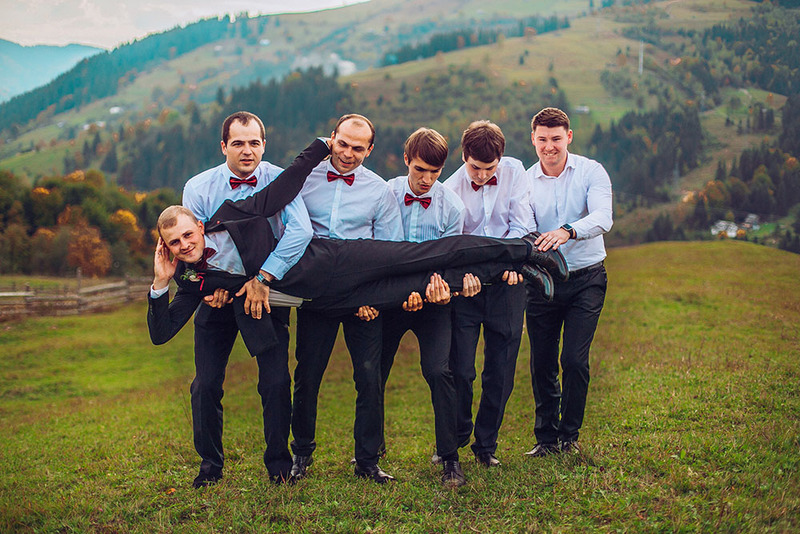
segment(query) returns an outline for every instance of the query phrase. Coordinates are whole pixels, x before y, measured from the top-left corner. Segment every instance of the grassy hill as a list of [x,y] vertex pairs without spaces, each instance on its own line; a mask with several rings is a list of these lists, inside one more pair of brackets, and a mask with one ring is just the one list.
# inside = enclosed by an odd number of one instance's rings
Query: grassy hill
[[3,325],[0,367],[0,446],[5,473],[0,482],[0,528],[3,532],[58,531],[105,532],[306,532],[595,531],[790,532],[800,527],[800,399],[798,256],[745,243],[743,242],[667,243],[612,249],[608,257],[609,293],[592,352],[592,380],[580,456],[528,460],[522,454],[532,446],[533,403],[529,382],[527,340],[521,349],[516,384],[500,434],[498,454],[504,467],[489,472],[472,462],[467,449],[461,450],[469,485],[454,493],[439,489],[438,470],[427,462],[433,449],[432,411],[412,336],[404,339],[387,391],[388,456],[381,464],[400,481],[383,488],[354,478],[349,465],[354,396],[349,359],[340,339],[320,393],[318,447],[311,476],[296,487],[270,486],[261,461],[262,435],[254,363],[237,344],[226,380],[226,479],[216,488],[196,492],[189,487],[198,465],[192,446],[188,387],[192,377],[191,325],[167,346],[153,347],[147,341],[144,303],[97,316],[36,319]]

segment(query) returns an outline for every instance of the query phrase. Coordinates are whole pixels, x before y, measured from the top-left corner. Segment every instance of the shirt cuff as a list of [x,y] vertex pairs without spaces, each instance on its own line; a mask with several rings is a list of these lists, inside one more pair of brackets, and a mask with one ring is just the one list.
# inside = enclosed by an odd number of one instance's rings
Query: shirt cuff
[[152,299],[156,299],[162,296],[169,291],[169,285],[163,288],[158,290],[154,289],[152,285],[151,284],[150,292],[150,296]]
[[270,255],[260,269],[274,276],[276,280],[282,279],[291,266],[281,259],[278,258]]

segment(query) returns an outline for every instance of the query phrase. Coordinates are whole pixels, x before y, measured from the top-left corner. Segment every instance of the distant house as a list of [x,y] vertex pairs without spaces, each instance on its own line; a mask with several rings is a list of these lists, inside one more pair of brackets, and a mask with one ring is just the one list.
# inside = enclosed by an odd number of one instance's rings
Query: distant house
[[736,238],[739,229],[738,225],[734,222],[730,221],[719,220],[712,225],[710,230],[712,236],[717,236],[724,235],[730,238]]
[[760,226],[760,219],[758,215],[752,213],[747,215],[744,221],[741,226],[747,230],[759,230]]

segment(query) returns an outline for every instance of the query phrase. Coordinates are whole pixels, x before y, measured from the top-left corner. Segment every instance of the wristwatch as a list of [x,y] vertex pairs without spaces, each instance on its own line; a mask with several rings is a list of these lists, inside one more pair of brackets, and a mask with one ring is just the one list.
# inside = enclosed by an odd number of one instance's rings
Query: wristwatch
[[255,277],[257,281],[258,281],[262,284],[268,287],[271,285],[271,281],[266,278],[260,271]]
[[560,228],[565,230],[569,233],[570,239],[575,239],[576,237],[576,232],[572,226],[568,224],[563,224]]

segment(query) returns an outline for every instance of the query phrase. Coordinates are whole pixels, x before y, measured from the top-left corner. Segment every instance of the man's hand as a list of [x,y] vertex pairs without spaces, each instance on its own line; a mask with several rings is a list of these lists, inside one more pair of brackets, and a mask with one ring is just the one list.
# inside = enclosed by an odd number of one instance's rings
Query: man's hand
[[423,307],[423,300],[420,294],[416,291],[411,293],[406,301],[402,305],[402,309],[409,312],[415,312],[421,310]]
[[557,250],[559,246],[567,242],[571,237],[570,232],[562,228],[559,228],[555,230],[543,233],[538,237],[534,243],[540,251],[546,251],[550,249]]
[[505,271],[502,276],[502,280],[506,282],[509,285],[516,285],[522,281],[522,276],[515,271]]
[[[243,285],[243,286],[236,294],[237,297],[246,294],[244,306],[244,311],[256,319],[260,319],[262,315],[262,308],[268,315],[271,310],[269,304],[269,287],[261,283],[257,279],[253,278]],[[261,270],[261,274],[269,280],[274,280],[274,276]]]
[[360,319],[364,321],[369,321],[373,320],[377,318],[379,314],[378,310],[370,306],[361,306],[358,310],[355,315]]
[[221,308],[228,304],[232,302],[233,299],[229,296],[229,292],[222,288],[217,288],[212,295],[208,295],[204,297],[204,303],[214,308]]
[[430,281],[426,289],[426,301],[433,304],[444,305],[450,302],[452,295],[448,284],[438,273],[434,273],[431,277]]
[[168,286],[170,279],[174,276],[177,266],[179,260],[177,258],[169,259],[169,250],[162,238],[160,236],[155,249],[154,258],[154,275],[153,288],[159,290]]
[[473,297],[481,291],[482,286],[479,278],[471,273],[465,273],[462,284],[462,291],[458,292],[453,292],[453,296]]

